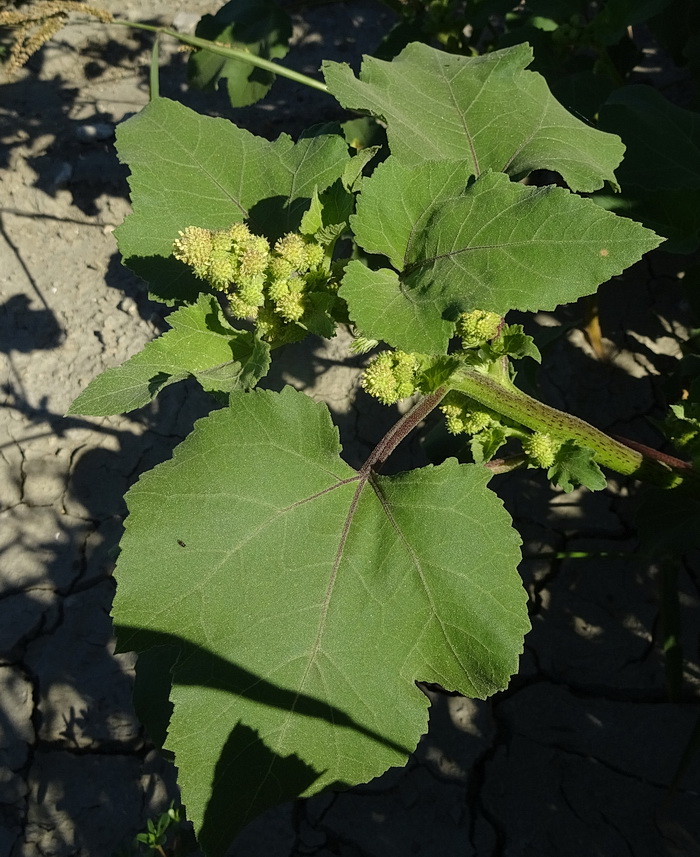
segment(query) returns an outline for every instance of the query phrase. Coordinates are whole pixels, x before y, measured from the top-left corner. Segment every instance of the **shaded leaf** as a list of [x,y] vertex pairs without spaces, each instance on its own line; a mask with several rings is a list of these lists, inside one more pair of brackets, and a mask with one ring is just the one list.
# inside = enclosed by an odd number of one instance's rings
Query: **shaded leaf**
[[638,188],[631,187],[619,195],[596,194],[591,198],[600,206],[619,215],[633,219],[665,238],[665,243],[661,245],[662,251],[670,253],[691,253],[700,247],[700,191],[696,189],[677,189],[650,191]]
[[238,330],[230,326],[224,317],[216,299],[209,295],[202,295],[196,305],[181,307],[167,318],[172,330],[149,343],[137,354],[118,367],[107,369],[93,380],[71,405],[68,413],[101,416],[128,412],[147,404],[167,385],[190,376],[195,377],[204,389],[210,392],[230,393],[235,389],[250,389],[268,372],[270,360],[268,345],[260,340],[251,332]]
[[[204,15],[197,24],[195,35],[208,40],[243,49],[249,53],[267,60],[280,59],[287,54],[289,40],[292,34],[292,26],[288,14],[270,0],[232,0],[217,11],[215,15]],[[188,62],[188,81],[202,90],[215,90],[220,81],[226,80],[229,99],[232,106],[241,107],[252,104],[264,97],[274,82],[275,75],[241,60],[231,59],[201,48],[190,55]]]
[[700,492],[697,485],[690,478],[671,490],[646,487],[636,514],[637,525],[643,550],[655,557],[666,554],[677,556],[700,548]]
[[626,147],[625,158],[617,173],[624,192],[633,187],[648,190],[693,189],[700,190],[700,114],[681,108],[671,103],[651,87],[639,85],[619,88],[613,92],[600,112],[600,126],[620,136]]
[[[183,798],[197,828],[204,818],[216,829],[206,801],[226,827],[220,785],[231,799],[249,805],[257,790],[274,786],[274,802],[300,794],[298,778],[285,782],[283,767],[251,784],[250,772],[229,766],[223,780],[217,765],[236,724],[256,730],[270,752],[284,759],[295,753],[304,769],[319,773],[302,793],[307,795],[336,782],[351,784],[367,781],[392,765],[402,764],[427,726],[427,701],[414,682],[423,679],[480,699],[505,686],[515,669],[527,623],[525,594],[516,571],[519,541],[499,500],[486,487],[489,475],[483,468],[454,462],[388,477],[352,470],[339,456],[338,437],[326,407],[287,387],[281,394],[260,391],[232,396],[232,406],[207,415],[167,461],[142,477],[128,495],[129,514],[117,569],[116,620],[138,629],[133,637],[120,638],[120,647],[139,647],[149,634],[157,644],[170,646],[179,636],[181,655],[174,668],[173,713],[166,747],[175,752]],[[212,853],[223,854],[223,842]]]
[[406,164],[418,164],[428,160],[465,161],[467,173],[477,176],[490,169],[520,178],[539,168],[559,172],[574,191],[594,191],[607,181],[616,186],[614,171],[622,158],[624,148],[616,137],[593,129],[567,112],[552,96],[543,77],[524,68],[533,60],[530,46],[521,44],[472,59],[448,54],[422,44],[410,44],[390,63],[366,57],[358,80],[347,65],[327,62],[322,66],[329,90],[345,108],[367,111],[387,122],[390,151]]
[[556,453],[554,464],[549,469],[547,473],[548,478],[556,485],[569,493],[581,484],[593,491],[605,489],[607,481],[599,466],[594,459],[594,452],[589,449],[580,447],[571,441],[566,441]]

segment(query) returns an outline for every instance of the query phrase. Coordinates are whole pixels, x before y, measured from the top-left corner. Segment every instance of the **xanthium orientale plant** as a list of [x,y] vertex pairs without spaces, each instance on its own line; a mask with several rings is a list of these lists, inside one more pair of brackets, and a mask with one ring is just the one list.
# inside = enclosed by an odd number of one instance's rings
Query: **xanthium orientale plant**
[[[577,194],[615,185],[624,149],[618,137],[589,127],[554,101],[542,76],[527,70],[533,54],[522,44],[473,59],[411,43],[391,63],[365,57],[359,78],[345,64],[324,63],[326,86],[343,107],[379,117],[386,124],[388,151],[350,150],[338,126],[313,127],[295,142],[285,135],[268,142],[223,119],[205,117],[160,97],[118,128],[118,153],[129,168],[133,210],[116,234],[125,262],[149,283],[152,296],[173,306],[167,331],[122,365],[95,378],[72,405],[71,413],[106,415],[143,407],[168,385],[192,377],[221,405],[204,417],[168,460],[144,475],[127,495],[129,511],[116,570],[115,618],[120,649],[138,651],[137,702],[152,738],[174,755],[184,802],[206,853],[220,856],[241,826],[262,809],[289,798],[362,783],[405,761],[427,727],[428,701],[415,682],[428,682],[480,699],[506,687],[517,666],[528,624],[525,592],[517,573],[520,539],[490,484],[489,464],[505,443],[518,444],[517,464],[543,468],[561,488],[605,486],[601,466],[667,486],[682,482],[683,474],[520,392],[512,361],[540,356],[531,338],[504,318],[510,310],[546,311],[589,294],[661,243],[653,232]],[[328,408],[289,386],[278,393],[256,388],[277,348],[312,334],[332,338],[340,324],[355,332],[354,352],[377,350],[364,371],[361,386],[387,406],[413,395],[417,401],[384,436],[359,471],[346,464]],[[389,476],[380,471],[394,448],[433,411],[441,412],[449,432],[463,436],[474,463],[454,460]],[[567,187],[529,185],[520,181],[538,169],[557,172]]]

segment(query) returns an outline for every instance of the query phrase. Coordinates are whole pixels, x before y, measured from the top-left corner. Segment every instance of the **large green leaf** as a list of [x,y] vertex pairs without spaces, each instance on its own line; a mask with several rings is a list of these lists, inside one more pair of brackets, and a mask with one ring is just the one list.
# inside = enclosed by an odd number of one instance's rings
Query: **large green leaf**
[[410,45],[390,63],[366,57],[358,80],[347,65],[327,62],[322,68],[331,93],[347,108],[367,111],[387,122],[390,151],[406,164],[418,164],[427,160],[464,160],[468,174],[478,175],[492,169],[520,178],[539,168],[558,171],[573,190],[594,191],[606,181],[617,186],[613,171],[622,159],[624,148],[617,137],[597,131],[568,113],[552,96],[542,75],[524,70],[532,60],[532,51],[526,43],[474,58],[455,56],[418,43]]
[[119,248],[128,263],[149,277],[154,295],[167,298],[187,296],[187,283],[195,294],[201,287],[183,264],[173,261],[164,266],[163,257],[169,257],[179,230],[191,225],[219,230],[248,217],[254,230],[272,237],[297,228],[304,210],[308,207],[315,188],[320,192],[342,176],[350,155],[343,137],[326,126],[312,129],[295,144],[286,134],[271,142],[256,136],[226,120],[202,116],[180,104],[166,99],[157,99],[117,129],[117,147],[120,159],[129,166],[133,212],[116,231]]
[[664,248],[670,252],[693,252],[700,243],[700,115],[672,104],[654,89],[646,86],[628,86],[617,90],[610,96],[600,112],[600,126],[620,135],[627,147],[625,159],[618,172],[623,194],[596,196],[596,201],[606,208],[635,219],[669,239]]
[[600,112],[600,125],[621,137],[627,148],[624,161],[618,173],[623,192],[633,187],[651,191],[676,189],[681,190],[700,189],[700,114],[674,105],[650,86],[623,86],[613,92]]
[[592,292],[661,242],[658,236],[635,223],[612,215],[592,203],[558,187],[534,188],[511,182],[506,174],[485,173],[464,190],[466,169],[457,164],[427,162],[413,169],[400,165],[392,156],[364,183],[352,223],[359,244],[371,253],[387,255],[398,271],[369,271],[356,261],[347,267],[340,294],[348,303],[350,318],[364,334],[409,351],[446,351],[452,322],[458,313],[478,308],[504,314],[511,310],[549,310]]
[[[516,666],[528,625],[525,594],[516,571],[519,540],[499,499],[486,488],[487,470],[449,460],[442,465],[387,477],[354,470],[339,457],[338,435],[326,407],[287,387],[281,394],[258,390],[232,396],[231,408],[216,411],[198,423],[170,460],[144,475],[128,495],[129,514],[117,569],[116,621],[135,629],[120,636],[121,649],[156,643],[180,651],[174,668],[173,711],[166,748],[174,751],[187,812],[201,832],[208,853],[222,855],[234,830],[267,801],[308,794],[334,783],[359,784],[404,761],[427,726],[427,701],[415,683],[422,679],[479,699],[505,687]],[[245,747],[238,746],[235,729],[255,729],[273,761],[252,771],[245,765]]]
[[181,307],[167,318],[172,329],[146,345],[143,350],[118,367],[107,369],[95,378],[71,405],[68,413],[101,416],[125,413],[148,404],[165,386],[193,375],[206,391],[228,393],[234,390],[251,388],[267,373],[270,361],[269,346],[257,338],[252,332],[235,329],[228,324],[216,299],[210,295],[202,295],[196,305]]
[[[284,58],[288,50],[288,43],[292,33],[292,25],[287,13],[270,0],[233,0],[219,9],[215,15],[204,15],[198,23],[195,35],[208,40],[244,49],[249,53],[267,60]],[[203,49],[193,52],[188,61],[188,81],[203,90],[214,90],[221,80],[226,80],[229,99],[232,106],[239,107],[250,105],[264,97],[274,82],[275,75],[241,60],[231,59]]]

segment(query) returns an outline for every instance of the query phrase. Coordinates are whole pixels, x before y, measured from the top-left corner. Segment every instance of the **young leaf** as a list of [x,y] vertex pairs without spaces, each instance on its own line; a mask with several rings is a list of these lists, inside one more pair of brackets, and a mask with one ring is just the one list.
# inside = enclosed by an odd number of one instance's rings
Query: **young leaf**
[[[157,265],[149,264],[151,256],[169,258],[179,231],[190,225],[219,230],[248,217],[253,230],[272,238],[297,228],[316,186],[319,193],[342,176],[349,157],[345,140],[326,126],[312,130],[295,144],[286,134],[272,142],[259,138],[223,119],[202,116],[176,102],[161,98],[153,101],[138,114],[118,127],[117,148],[121,160],[129,166],[133,212],[116,231],[119,247],[128,264],[148,276],[154,294],[166,298],[173,297],[173,268],[180,270],[196,294],[202,287],[178,262],[166,265],[158,258]],[[181,292],[186,291],[182,283],[175,285]]]
[[[240,824],[250,812],[259,791],[274,785],[274,801],[299,795],[297,780],[283,779],[284,765],[264,767],[258,783],[250,784],[250,772],[218,762],[238,724],[257,731],[266,748],[281,761],[295,755],[305,771],[305,795],[332,784],[365,782],[392,765],[402,764],[427,726],[427,701],[414,682],[423,679],[480,699],[505,686],[516,667],[527,625],[526,597],[516,570],[519,540],[499,499],[485,487],[490,475],[483,468],[450,460],[441,465],[388,477],[351,469],[339,456],[338,436],[326,407],[287,387],[281,394],[258,390],[233,396],[231,406],[201,419],[170,460],[144,475],[128,495],[129,514],[117,569],[116,621],[140,630],[120,637],[119,647],[139,646],[144,634],[171,646],[179,637],[180,658],[174,666],[172,700],[174,707],[166,748],[175,752],[184,801],[196,826],[218,806],[222,829],[232,828],[226,807],[234,807]],[[226,768],[226,800],[221,801],[219,772]],[[226,844],[221,841],[211,853],[223,854]]]
[[572,190],[589,192],[602,187],[605,180],[617,187],[613,171],[622,159],[624,148],[617,137],[595,130],[569,114],[552,96],[543,77],[524,68],[532,61],[532,50],[526,43],[474,58],[452,55],[418,43],[410,44],[390,63],[365,56],[359,80],[348,65],[327,62],[322,65],[326,82],[331,92],[345,108],[367,111],[387,122],[390,151],[406,164],[419,164],[427,160],[466,160],[470,173],[477,176],[490,169],[518,178],[542,168],[559,172]]
[[[451,184],[462,185],[462,175],[454,164],[429,164],[409,169],[390,158],[364,184],[352,223],[359,243],[371,252],[387,254],[402,274],[393,277],[387,269],[366,276],[357,263],[348,266],[340,293],[348,303],[350,318],[367,335],[408,351],[445,352],[450,333],[449,322],[459,313],[479,308],[503,315],[510,310],[549,310],[590,293],[661,242],[657,236],[637,224],[604,211],[594,204],[557,187],[534,188],[511,182],[505,174],[485,173],[463,192],[450,191]],[[433,205],[419,188],[419,175],[437,195]]]
[[[233,0],[222,7],[213,15],[204,15],[198,23],[195,35],[201,38],[241,48],[264,59],[281,59],[287,54],[289,40],[292,34],[292,26],[288,14],[269,0]],[[215,90],[220,81],[227,80],[227,88],[230,102],[233,107],[243,107],[254,103],[265,96],[274,82],[275,75],[243,61],[224,57],[203,49],[195,51],[188,59],[188,78],[190,83],[204,90]]]
[[145,345],[143,350],[118,367],[108,369],[95,378],[70,406],[68,414],[103,416],[128,412],[149,403],[165,386],[193,375],[206,391],[229,393],[234,390],[251,388],[267,373],[270,361],[268,345],[249,332],[232,328],[225,319],[215,297],[203,294],[196,305],[181,307],[167,318],[172,330]]
[[592,450],[580,447],[570,441],[566,441],[556,454],[554,464],[549,469],[547,475],[552,482],[568,493],[581,484],[593,491],[606,488],[607,480],[595,460]]

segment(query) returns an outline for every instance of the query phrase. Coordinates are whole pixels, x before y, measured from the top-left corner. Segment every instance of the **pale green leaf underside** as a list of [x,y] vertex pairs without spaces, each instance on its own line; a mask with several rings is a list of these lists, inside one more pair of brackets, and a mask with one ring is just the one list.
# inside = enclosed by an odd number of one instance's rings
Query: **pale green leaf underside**
[[[348,304],[350,317],[365,334],[406,350],[445,351],[450,328],[439,320],[453,321],[459,313],[477,308],[505,314],[512,309],[526,311],[549,310],[595,291],[598,285],[617,275],[661,242],[654,233],[629,220],[610,214],[594,204],[557,187],[534,188],[511,182],[506,174],[486,173],[463,191],[463,174],[454,164],[427,163],[411,170],[389,159],[364,183],[353,224],[359,242],[367,251],[386,254],[399,269],[398,279],[385,270],[374,273],[375,287],[357,265],[348,267],[340,293]],[[397,325],[378,297],[390,301]],[[417,320],[414,328],[405,322],[411,317]],[[432,202],[425,186],[436,196]]]
[[524,70],[532,60],[532,49],[524,43],[472,59],[446,53],[416,42],[407,46],[391,63],[365,56],[359,80],[347,64],[323,63],[324,76],[330,91],[345,108],[368,111],[386,121],[390,151],[406,164],[417,164],[427,160],[459,160],[468,162],[471,174],[478,175],[490,169],[519,178],[537,169],[557,170],[573,190],[590,192],[601,187],[606,180],[616,186],[614,171],[623,157],[624,147],[617,137],[595,130],[568,113],[552,96],[542,75]]
[[[195,825],[201,824],[218,757],[237,723],[257,730],[264,744],[280,758],[295,754],[318,775],[307,794],[336,781],[352,784],[367,781],[392,765],[402,764],[427,726],[427,701],[414,682],[436,682],[469,696],[484,697],[505,686],[514,671],[528,625],[525,594],[516,571],[519,540],[500,501],[486,487],[489,476],[483,468],[449,462],[396,476],[364,479],[340,459],[338,437],[326,407],[287,387],[281,394],[258,390],[233,396],[232,406],[202,419],[170,460],[145,475],[128,494],[129,515],[117,570],[116,622],[178,637],[188,643],[188,657],[176,665],[172,698],[175,708],[166,745],[175,752],[184,800]],[[213,670],[214,659],[249,677],[243,685],[226,687],[224,669]],[[294,796],[289,783],[275,784],[278,801]]]
[[101,416],[126,413],[149,403],[164,386],[193,375],[206,391],[228,393],[237,389],[248,389],[267,373],[269,366],[269,347],[250,332],[234,329],[227,323],[215,298],[209,295],[202,295],[196,305],[185,306],[170,314],[168,321],[172,329],[146,345],[140,352],[118,367],[108,369],[95,378],[71,405],[68,413]]
[[321,191],[342,175],[349,157],[346,144],[340,136],[331,134],[302,138],[296,144],[286,134],[271,142],[256,136],[224,119],[201,116],[183,105],[160,97],[121,125],[117,132],[117,147],[120,159],[129,166],[133,212],[116,232],[123,257],[170,256],[178,231],[191,224],[211,229],[221,229],[247,217],[254,206],[262,200],[278,197],[277,223],[269,223],[270,213],[258,232],[295,228],[316,187]]

